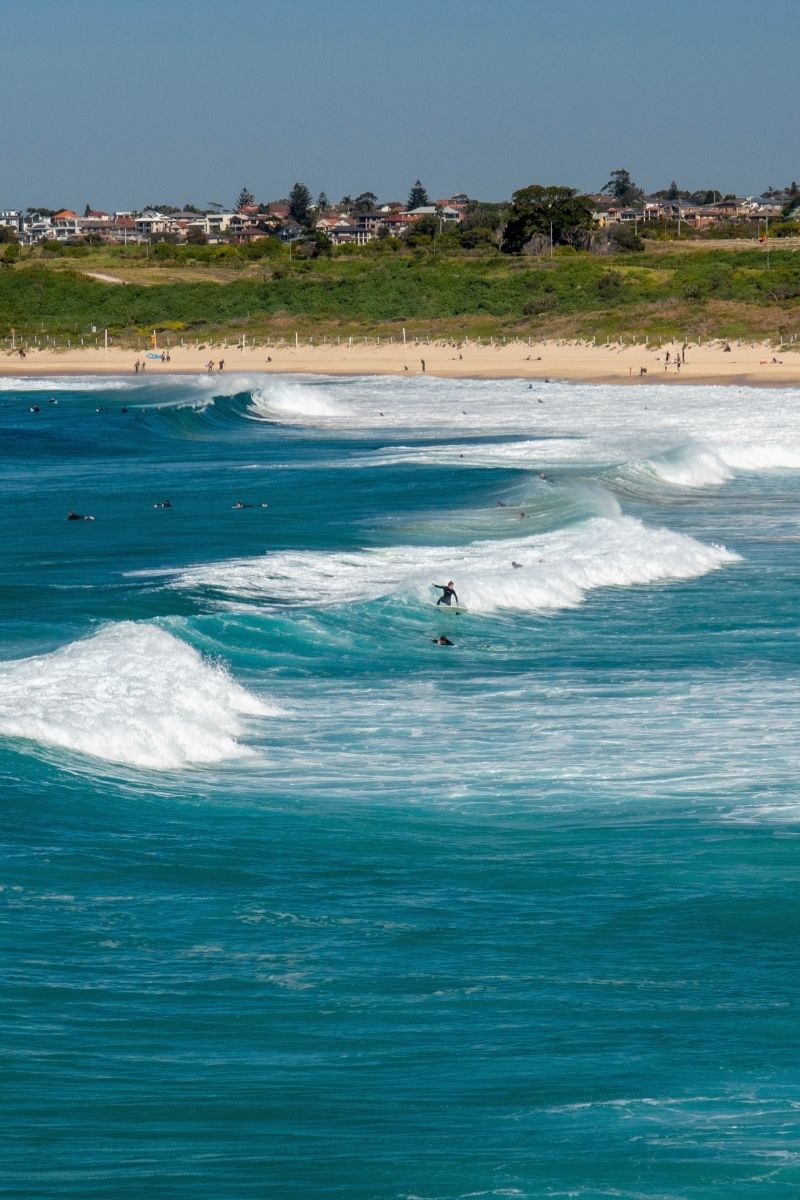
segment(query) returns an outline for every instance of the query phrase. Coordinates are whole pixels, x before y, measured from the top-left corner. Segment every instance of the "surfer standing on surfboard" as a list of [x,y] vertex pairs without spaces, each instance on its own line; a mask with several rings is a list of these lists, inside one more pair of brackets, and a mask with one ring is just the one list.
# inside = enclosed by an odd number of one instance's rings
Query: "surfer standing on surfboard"
[[454,589],[454,584],[451,579],[446,585],[440,585],[432,584],[433,587],[441,590],[443,594],[437,601],[437,607],[443,603],[447,606],[450,606],[454,597],[457,606],[459,603],[458,597]]

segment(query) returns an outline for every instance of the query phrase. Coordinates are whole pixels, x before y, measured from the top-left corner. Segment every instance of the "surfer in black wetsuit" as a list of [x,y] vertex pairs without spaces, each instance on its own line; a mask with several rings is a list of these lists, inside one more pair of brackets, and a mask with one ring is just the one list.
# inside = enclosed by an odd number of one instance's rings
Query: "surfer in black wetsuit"
[[457,606],[459,601],[453,585],[453,581],[451,580],[445,585],[439,585],[433,584],[432,586],[441,590],[443,594],[437,601],[437,607],[443,603],[449,607],[452,602],[453,597]]
[[432,638],[431,640],[434,644],[448,646],[452,646],[455,644],[443,634],[436,638]]

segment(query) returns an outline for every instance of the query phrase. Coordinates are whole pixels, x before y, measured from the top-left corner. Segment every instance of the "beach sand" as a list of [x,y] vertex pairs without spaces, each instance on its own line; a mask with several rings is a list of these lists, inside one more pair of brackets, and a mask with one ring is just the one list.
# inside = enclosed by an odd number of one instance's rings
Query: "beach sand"
[[37,376],[83,374],[133,375],[136,358],[146,363],[145,377],[174,373],[207,374],[207,363],[213,358],[215,375],[221,359],[226,373],[309,373],[325,375],[416,375],[425,374],[446,377],[550,379],[618,383],[705,383],[790,386],[800,384],[800,353],[763,344],[730,343],[731,351],[725,351],[723,343],[688,344],[680,371],[674,361],[681,344],[670,347],[670,364],[665,363],[665,350],[639,345],[594,345],[584,342],[552,341],[529,345],[524,341],[488,344],[415,343],[362,341],[355,339],[338,344],[284,344],[270,347],[211,344],[170,348],[171,362],[145,358],[145,350],[89,348],[58,350],[28,349],[26,359],[8,350],[0,356],[0,376]]

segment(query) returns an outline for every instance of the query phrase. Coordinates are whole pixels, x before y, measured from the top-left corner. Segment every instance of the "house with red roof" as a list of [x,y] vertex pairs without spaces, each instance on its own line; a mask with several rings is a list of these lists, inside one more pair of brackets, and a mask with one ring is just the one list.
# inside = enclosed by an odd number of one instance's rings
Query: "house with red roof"
[[59,242],[80,236],[79,219],[77,214],[71,210],[62,210],[52,215],[50,221],[53,235]]

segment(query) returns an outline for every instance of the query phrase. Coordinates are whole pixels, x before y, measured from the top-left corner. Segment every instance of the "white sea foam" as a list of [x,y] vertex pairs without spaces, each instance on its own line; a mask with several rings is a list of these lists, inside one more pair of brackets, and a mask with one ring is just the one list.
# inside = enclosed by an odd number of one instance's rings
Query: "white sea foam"
[[249,412],[257,419],[293,421],[311,418],[316,419],[346,416],[351,411],[348,405],[336,400],[323,387],[306,385],[280,380],[263,383],[253,389]]
[[[360,465],[385,465],[406,461],[437,464],[461,461],[469,465],[534,467],[553,462],[607,467],[649,463],[651,472],[673,486],[704,487],[726,482],[733,472],[800,469],[800,431],[796,418],[798,390],[721,387],[643,385],[632,389],[610,385],[538,382],[531,387],[523,380],[461,381],[413,378],[365,378],[348,381],[348,426],[378,430],[387,435],[387,447],[355,460]],[[440,444],[391,446],[389,434],[440,434],[446,430],[448,439]],[[455,432],[466,437],[487,436],[486,442],[454,442]],[[493,440],[499,436],[519,435],[519,442]],[[313,392],[320,386],[295,385]]]
[[648,460],[646,466],[660,479],[674,486],[690,488],[705,487],[719,485],[731,479],[733,472],[725,462],[718,451],[709,447],[697,444],[688,444]]
[[132,382],[121,378],[77,375],[68,377],[21,377],[7,376],[0,379],[0,392],[59,392],[63,391],[74,392],[104,392],[116,390],[128,390],[133,386]]
[[794,469],[800,469],[800,450],[795,437],[794,444],[761,443],[741,444],[724,443],[718,447],[718,452],[725,463],[732,468],[742,471],[762,471]]
[[211,665],[193,648],[157,626],[124,622],[107,626],[93,637],[72,643],[52,653],[0,664],[0,735],[23,738],[128,765],[158,769],[173,769],[217,761],[247,753],[237,740],[243,732],[242,716],[275,712],[236,683],[223,668]]
[[495,541],[477,541],[462,547],[429,547],[405,546],[340,554],[313,552],[285,552],[200,566],[181,572],[171,586],[186,588],[208,587],[226,596],[282,604],[314,606],[349,603],[392,597],[408,602],[431,602],[431,582],[442,582],[442,576],[456,575],[459,601],[473,611],[487,613],[503,609],[534,612],[575,607],[596,587],[622,587],[693,578],[738,560],[738,556],[719,545],[706,545],[682,533],[647,526],[635,518],[612,516],[595,517],[580,524],[546,534]]

